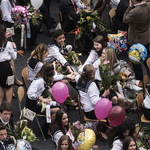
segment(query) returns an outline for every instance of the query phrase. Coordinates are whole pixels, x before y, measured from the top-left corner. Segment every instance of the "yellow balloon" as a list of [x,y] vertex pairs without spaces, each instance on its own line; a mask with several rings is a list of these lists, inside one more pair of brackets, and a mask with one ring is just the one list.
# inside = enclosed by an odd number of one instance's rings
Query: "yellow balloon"
[[78,147],[77,150],[90,150],[94,144],[96,140],[96,136],[94,131],[90,129],[85,129],[78,135],[76,145]]

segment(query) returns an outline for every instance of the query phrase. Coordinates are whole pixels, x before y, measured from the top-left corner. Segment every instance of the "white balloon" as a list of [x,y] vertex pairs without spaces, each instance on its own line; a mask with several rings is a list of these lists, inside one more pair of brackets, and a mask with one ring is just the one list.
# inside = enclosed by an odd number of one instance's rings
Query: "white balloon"
[[31,3],[35,9],[39,9],[43,3],[43,0],[31,0]]

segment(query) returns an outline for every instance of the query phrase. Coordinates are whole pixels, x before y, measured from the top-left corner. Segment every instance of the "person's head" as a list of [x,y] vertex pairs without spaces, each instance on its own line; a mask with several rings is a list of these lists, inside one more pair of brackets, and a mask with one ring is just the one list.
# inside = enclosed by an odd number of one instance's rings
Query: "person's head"
[[55,74],[54,69],[54,67],[52,63],[47,63],[45,64],[44,64],[38,73],[37,72],[36,78],[41,77],[45,78],[44,79],[47,83],[52,82],[54,74]]
[[90,80],[94,80],[95,70],[95,69],[92,64],[87,64],[83,69],[80,79],[83,81]]
[[68,131],[69,127],[69,121],[68,114],[65,112],[61,110],[58,110],[56,113],[56,123],[60,130],[65,134],[65,129],[67,129]]
[[1,122],[0,123],[0,141],[1,141],[5,138],[7,137],[6,125]]
[[58,144],[58,148],[57,146],[56,150],[73,150],[72,141],[68,135],[64,135],[59,139]]
[[53,38],[56,42],[59,48],[60,47],[63,45],[64,45],[65,37],[64,33],[65,34],[66,33],[62,30],[60,29],[56,29],[58,30],[55,30],[53,34]]
[[6,34],[6,28],[5,24],[1,23],[3,24],[0,24],[0,47],[4,47],[5,49],[7,41]]
[[0,109],[0,115],[1,119],[5,122],[8,122],[10,119],[12,112],[12,105],[6,101],[5,101],[1,104]]
[[136,142],[134,138],[130,136],[126,137],[123,141],[123,150],[137,150],[137,146]]
[[133,136],[133,135],[135,131],[135,125],[133,120],[127,117],[126,117],[122,124],[121,124],[118,126],[111,129],[108,134],[108,145],[111,147],[114,140],[114,138],[118,136],[118,138],[122,141],[128,136]]
[[103,37],[104,36],[99,35],[97,36],[93,39],[93,44],[94,48],[97,52],[99,55],[100,56],[102,52],[103,48],[107,47],[106,46],[105,41]]
[[131,0],[133,4],[137,4],[142,2],[144,0]]
[[115,52],[113,48],[109,47],[105,47],[102,51],[102,58],[101,56],[102,60],[102,61],[107,60],[111,61],[110,62],[110,69],[112,72],[114,64],[117,63],[117,57]]
[[34,57],[36,59],[40,62],[44,63],[44,58],[46,58],[48,56],[49,52],[49,47],[46,45],[42,43],[38,45],[35,49],[35,50],[32,51],[31,55],[28,60],[29,63],[30,59]]

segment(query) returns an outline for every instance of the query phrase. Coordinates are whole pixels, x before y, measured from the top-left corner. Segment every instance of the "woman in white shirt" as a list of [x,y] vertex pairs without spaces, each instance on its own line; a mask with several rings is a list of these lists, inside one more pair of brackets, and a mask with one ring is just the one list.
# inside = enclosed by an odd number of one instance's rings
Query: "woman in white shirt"
[[[40,43],[42,44],[40,44],[36,47],[34,51],[32,51],[30,58],[29,58],[27,63],[28,69],[28,80],[33,81],[36,75],[45,63],[44,58],[46,58],[49,53],[49,47],[47,45]],[[59,72],[54,71],[54,74],[53,81],[60,81],[60,80],[65,83],[68,87],[69,90],[69,84],[67,80],[66,79],[72,80],[74,79],[74,75],[72,74],[63,75],[58,73]],[[78,104],[74,102],[71,98],[71,96],[69,97],[67,102],[68,102],[66,106],[68,107],[66,108],[72,107],[76,107],[77,105]]]
[[13,60],[17,58],[17,51],[15,43],[7,41],[6,36],[6,27],[4,25],[0,25],[0,71],[1,69],[0,78],[0,106],[2,102],[4,97],[5,90],[6,88],[6,98],[9,103],[11,103],[13,94],[13,90],[14,78],[11,65],[10,64],[11,59],[13,59]]
[[3,16],[2,20],[4,21],[6,26],[8,27],[12,27],[14,23],[14,22],[11,17],[11,11],[14,6],[15,6],[16,2],[13,0],[2,0],[1,3],[1,8]]
[[83,65],[79,70],[79,73],[82,73],[82,71],[85,65],[89,64],[93,64],[101,55],[103,48],[107,47],[106,46],[105,41],[103,37],[104,36],[99,35],[97,36],[93,39],[93,43],[94,47],[91,51],[87,59]]
[[83,71],[80,77],[80,75],[77,75],[75,78],[77,84],[76,88],[78,89],[80,95],[80,99],[82,107],[83,110],[86,117],[90,119],[97,119],[95,115],[95,114],[94,110],[96,102],[102,98],[107,97],[105,96],[109,95],[109,90],[105,90],[102,96],[100,98],[100,93],[98,88],[97,87],[95,81],[94,83],[94,78],[95,70],[93,66],[94,65],[89,64],[87,65],[83,68]]
[[[54,73],[54,69],[53,64],[49,63],[47,63],[43,65],[41,69],[36,76],[36,77],[32,82],[28,89],[27,94],[26,103],[26,107],[35,112],[39,114],[41,111],[42,106],[37,105],[38,102],[40,101],[45,103],[46,104],[50,104],[51,121],[53,123],[55,119],[55,113],[60,109],[56,107],[57,103],[53,101],[51,101],[51,99],[44,98],[41,96],[43,92],[46,88],[47,84],[52,82],[53,80]],[[50,127],[49,129],[47,134],[50,134]]]
[[111,147],[111,150],[122,150],[123,148],[123,140],[128,136],[133,136],[133,135],[135,131],[135,125],[133,120],[127,117],[126,117],[123,123],[116,127],[114,127],[108,131],[110,132],[107,133],[108,141],[107,139],[108,143],[108,146]]
[[[96,78],[100,81],[101,81],[100,73],[99,69],[99,65],[105,61],[105,60],[109,60],[111,75],[112,75],[119,72],[120,70],[120,65],[119,65],[115,51],[114,52],[113,48],[107,47],[103,49],[102,52],[102,56],[96,61],[95,61],[93,65],[96,70],[95,77]],[[124,97],[119,93],[111,89],[110,92],[109,98],[112,102],[113,105],[118,105],[118,104],[123,107],[124,107]]]

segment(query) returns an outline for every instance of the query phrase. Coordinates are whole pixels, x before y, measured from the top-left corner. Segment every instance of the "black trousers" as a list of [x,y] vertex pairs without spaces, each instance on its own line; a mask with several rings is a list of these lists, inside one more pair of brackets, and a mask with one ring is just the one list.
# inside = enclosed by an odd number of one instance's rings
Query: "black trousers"
[[43,21],[47,29],[48,30],[52,28],[54,28],[53,20],[51,19],[49,11],[47,8],[48,7],[44,4],[42,4],[42,7],[41,5],[40,10],[43,16]]
[[[143,72],[142,65],[140,64],[136,64],[132,63],[134,72],[135,72],[135,77],[138,81],[139,80],[143,81]],[[145,44],[147,45],[143,45],[146,47],[147,51],[147,57],[145,61],[144,62],[145,68],[146,66],[147,73],[149,73],[147,63],[146,65],[146,61],[149,57],[149,44]],[[128,45],[128,50],[131,46],[132,45]]]

